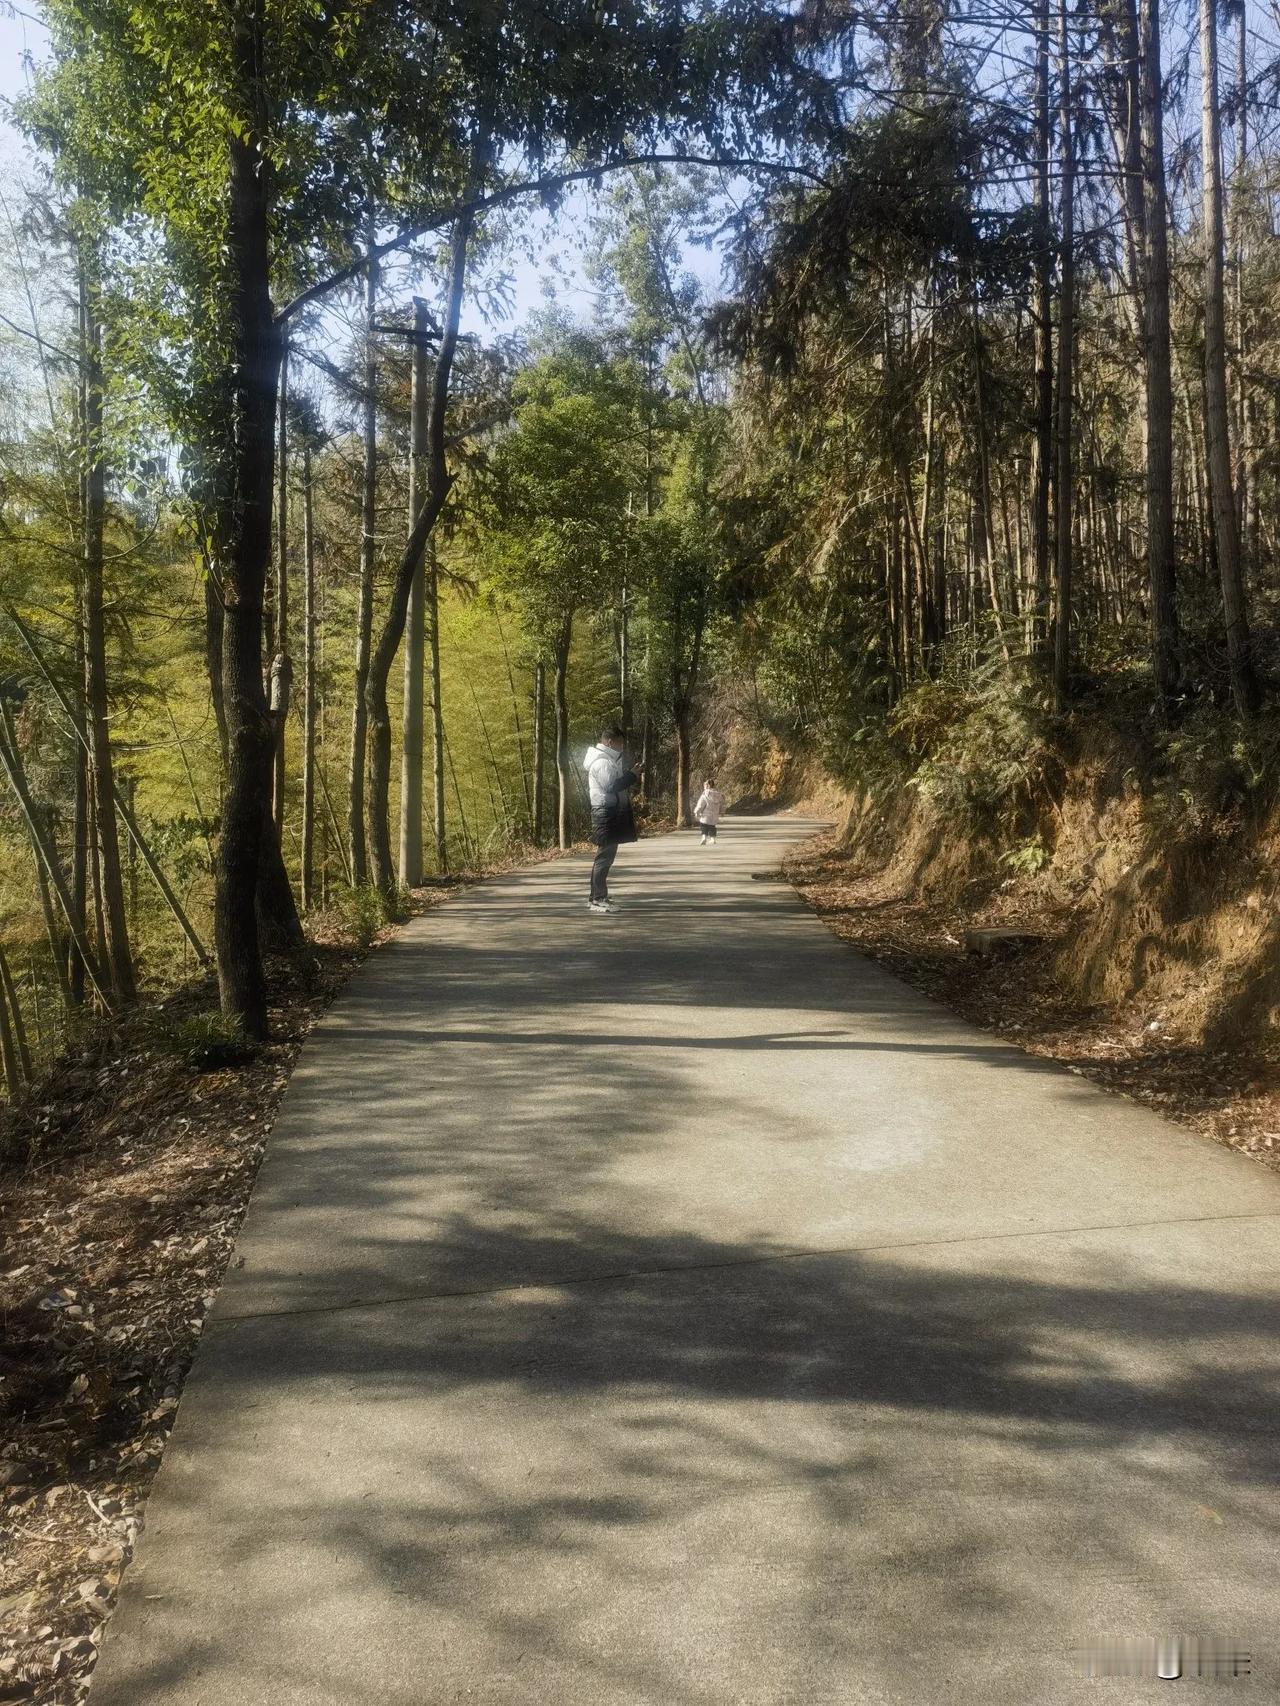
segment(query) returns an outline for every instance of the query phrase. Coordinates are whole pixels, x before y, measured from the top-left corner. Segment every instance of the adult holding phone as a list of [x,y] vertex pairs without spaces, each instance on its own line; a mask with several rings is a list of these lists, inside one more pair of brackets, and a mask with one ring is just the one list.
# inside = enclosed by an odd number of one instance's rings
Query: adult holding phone
[[601,730],[596,743],[585,754],[583,764],[588,780],[592,822],[592,840],[597,849],[591,871],[588,910],[598,914],[615,913],[618,909],[608,896],[608,877],[620,845],[638,840],[631,800],[631,789],[638,783],[643,766],[635,770],[626,767],[623,756],[625,737],[620,725],[610,722]]

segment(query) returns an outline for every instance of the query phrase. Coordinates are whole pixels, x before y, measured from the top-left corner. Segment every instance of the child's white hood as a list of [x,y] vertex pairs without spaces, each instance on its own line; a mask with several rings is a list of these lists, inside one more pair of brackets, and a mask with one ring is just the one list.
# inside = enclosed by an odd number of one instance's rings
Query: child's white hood
[[719,788],[705,784],[694,808],[695,817],[699,823],[717,825],[723,810],[723,796]]

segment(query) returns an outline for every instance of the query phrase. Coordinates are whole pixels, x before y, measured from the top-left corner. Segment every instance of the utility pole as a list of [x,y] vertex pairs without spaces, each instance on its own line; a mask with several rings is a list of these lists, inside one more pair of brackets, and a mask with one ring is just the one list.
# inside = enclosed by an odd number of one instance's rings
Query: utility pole
[[[406,614],[402,730],[402,755],[398,865],[400,882],[409,887],[420,886],[423,876],[422,818],[424,743],[424,680],[427,603],[435,603],[433,588],[429,598],[427,553],[414,572]],[[430,392],[429,353],[433,341],[429,310],[422,298],[414,298],[413,355],[411,406],[408,527],[411,534],[424,502],[427,417]],[[433,682],[436,674],[438,647],[432,643]],[[432,556],[430,577],[434,582],[434,560]]]

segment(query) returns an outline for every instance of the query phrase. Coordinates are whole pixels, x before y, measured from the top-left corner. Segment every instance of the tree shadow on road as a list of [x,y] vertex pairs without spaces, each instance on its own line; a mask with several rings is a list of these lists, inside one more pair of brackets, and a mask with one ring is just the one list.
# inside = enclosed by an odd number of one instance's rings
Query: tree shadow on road
[[[1067,1632],[1200,1626],[1226,1591],[1234,1636],[1258,1627],[1269,1599],[1277,1528],[1276,1296],[1191,1282],[1154,1284],[1114,1239],[1064,1239],[1050,1278],[1021,1244],[785,1258],[693,1238],[649,1252],[656,1272],[571,1283],[514,1286],[480,1295],[225,1322],[206,1343],[166,1473],[166,1511],[146,1587],[172,1595],[166,1542],[174,1532],[199,1531],[202,1558],[257,1629],[355,1619],[357,1640],[434,1644],[440,1699],[472,1682],[484,1698],[738,1703],[775,1700],[777,1678],[794,1667],[815,1678],[813,1698],[911,1699],[911,1667],[945,1648],[960,1665],[1000,1665],[1001,1638],[1044,1630],[1031,1698],[1060,1699]],[[318,1638],[314,1672],[294,1675],[298,1700],[324,1676],[334,1699],[410,1698],[363,1692],[345,1654],[345,1641]],[[578,1224],[572,1241],[603,1269],[636,1245],[612,1226]],[[527,1273],[546,1272],[565,1244],[511,1231]],[[178,1590],[170,1639],[197,1642],[208,1613]],[[461,1222],[441,1235],[473,1250],[494,1232]]]
[[[558,880],[546,869],[443,908],[371,967],[304,1054],[251,1209],[235,1271],[206,1333],[159,1484],[141,1575],[131,1580],[101,1706],[172,1697],[197,1677],[208,1701],[414,1705],[433,1699],[673,1706],[1075,1700],[1063,1671],[1069,1639],[1170,1627],[1245,1636],[1269,1615],[1278,1532],[1276,1222],[1244,1211],[1231,1158],[973,1030],[845,951],[785,895],[670,889],[682,929],[604,935],[542,900]],[[893,1249],[868,1247],[890,1201]],[[1181,1178],[1145,1171],[1176,1145]],[[805,1099],[821,1060],[823,1096]],[[704,1163],[684,1169],[694,1135]]]

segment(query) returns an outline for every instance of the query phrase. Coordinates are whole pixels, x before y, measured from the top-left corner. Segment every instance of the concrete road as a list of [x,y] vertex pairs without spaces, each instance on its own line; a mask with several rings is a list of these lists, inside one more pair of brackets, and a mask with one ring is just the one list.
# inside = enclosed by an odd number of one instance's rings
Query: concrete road
[[93,1690],[92,1706],[832,1706],[1123,1701],[1165,1697],[1157,1680],[1084,1680],[1072,1650],[1100,1637],[1212,1636],[1252,1652],[1253,1677],[1230,1683],[1258,1700],[1280,1698],[1277,1451],[1280,1178],[970,1028],[836,942],[785,885],[750,880],[813,826],[776,819],[728,822],[714,850],[683,834],[624,849],[616,871],[617,917],[587,914],[583,860],[535,867],[452,899],[371,962],[309,1041],[283,1106],[230,1275],[206,1332]]

